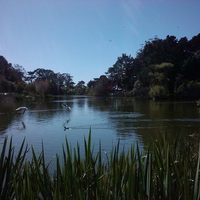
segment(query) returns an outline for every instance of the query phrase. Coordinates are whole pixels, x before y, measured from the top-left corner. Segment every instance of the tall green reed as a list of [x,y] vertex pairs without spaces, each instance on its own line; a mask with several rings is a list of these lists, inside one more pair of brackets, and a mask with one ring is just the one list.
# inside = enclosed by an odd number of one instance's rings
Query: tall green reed
[[[92,146],[92,134],[90,129],[88,138],[84,138],[84,157],[81,156],[81,149],[78,143],[76,147],[71,150],[67,137],[62,149],[62,155],[55,155],[56,165],[54,174],[50,174],[49,167],[50,163],[46,163],[43,143],[41,153],[37,156],[33,147],[30,148],[32,155],[32,160],[26,160],[26,154],[29,150],[23,139],[20,150],[16,153],[12,144],[12,138],[9,144],[7,137],[4,141],[1,153],[0,164],[0,199],[57,199],[55,200],[67,199],[123,199],[200,199],[200,157],[199,136],[197,135],[186,141],[181,134],[172,142],[168,140],[167,134],[158,138],[151,147],[147,147],[141,151],[137,144],[133,144],[129,150],[120,149],[120,142],[114,147],[109,155],[102,151],[101,144],[99,141],[99,149],[98,153],[94,154],[94,146]],[[106,156],[106,160],[102,159]]]

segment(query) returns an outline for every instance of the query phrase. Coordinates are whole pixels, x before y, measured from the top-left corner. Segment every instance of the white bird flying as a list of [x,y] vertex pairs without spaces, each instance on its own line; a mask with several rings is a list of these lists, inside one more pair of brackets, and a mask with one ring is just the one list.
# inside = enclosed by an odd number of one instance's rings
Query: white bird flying
[[71,107],[64,103],[61,105],[66,108],[70,111],[71,109]]
[[27,107],[20,107],[15,110],[24,114],[27,109]]

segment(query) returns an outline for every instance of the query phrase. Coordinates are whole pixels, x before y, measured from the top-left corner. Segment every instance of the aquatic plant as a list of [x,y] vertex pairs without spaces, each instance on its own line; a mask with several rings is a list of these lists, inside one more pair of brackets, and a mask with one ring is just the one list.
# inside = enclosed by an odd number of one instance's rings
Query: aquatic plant
[[[56,168],[53,174],[49,171],[50,162],[46,164],[43,143],[41,153],[37,156],[32,146],[30,150],[23,140],[18,152],[16,152],[12,144],[12,137],[9,143],[6,137],[1,150],[0,165],[0,199],[73,199],[154,199],[200,199],[200,156],[199,135],[194,135],[188,141],[181,135],[174,140],[174,142],[168,141],[167,134],[158,138],[151,147],[147,147],[141,151],[137,144],[133,144],[128,151],[120,150],[119,143],[114,147],[109,155],[103,152],[99,142],[99,152],[94,155],[91,140],[92,135],[90,130],[88,138],[84,138],[84,150],[85,156],[81,157],[80,148],[79,144],[71,151],[67,138],[63,147],[63,151],[62,156],[56,155]],[[32,160],[26,160],[26,155],[28,151],[32,152]],[[106,156],[106,161],[102,159]]]

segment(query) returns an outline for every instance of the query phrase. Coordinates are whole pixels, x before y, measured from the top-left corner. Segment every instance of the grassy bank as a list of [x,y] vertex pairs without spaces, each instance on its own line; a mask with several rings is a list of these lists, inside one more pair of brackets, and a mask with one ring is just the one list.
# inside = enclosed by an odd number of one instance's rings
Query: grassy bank
[[[103,161],[102,154],[101,144],[99,144],[99,152],[94,156],[91,141],[91,131],[88,138],[84,140],[84,145],[85,157],[81,159],[79,145],[71,152],[67,138],[63,148],[63,152],[62,157],[56,156],[57,165],[54,174],[51,174],[48,169],[50,163],[46,163],[43,149],[37,157],[33,147],[29,148],[25,144],[25,140],[22,142],[20,150],[16,153],[12,144],[12,140],[5,139],[1,152],[0,163],[0,199],[46,199],[61,199],[90,199],[151,199],[200,199],[200,150],[199,145],[200,137],[197,135],[193,136],[187,141],[180,136],[174,140],[174,143],[169,142],[166,135],[159,138],[155,141],[154,145],[141,152],[137,146],[132,145],[128,152],[119,152],[119,143],[107,157],[107,162]],[[32,160],[26,160],[26,155],[28,151],[32,151]]]

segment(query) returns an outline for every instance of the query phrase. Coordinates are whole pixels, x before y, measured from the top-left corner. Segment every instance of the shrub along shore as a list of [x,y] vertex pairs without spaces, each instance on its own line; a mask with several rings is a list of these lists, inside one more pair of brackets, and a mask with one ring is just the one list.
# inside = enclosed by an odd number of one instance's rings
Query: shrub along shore
[[[80,149],[79,145],[71,152],[67,138],[63,148],[63,156],[56,155],[56,169],[52,175],[49,171],[49,164],[45,160],[44,149],[42,146],[42,152],[37,157],[33,147],[29,148],[25,143],[24,139],[18,152],[16,152],[12,144],[12,139],[5,138],[4,142],[2,146],[0,161],[0,199],[46,199],[54,199],[58,200],[69,199],[75,200],[88,199],[107,199],[105,200],[114,199],[171,199],[200,199],[200,149],[199,145],[200,139],[199,135],[192,135],[189,140],[182,137],[181,133],[173,142],[168,142],[167,134],[158,138],[151,147],[146,147],[141,151],[137,145],[132,145],[128,152],[123,151],[119,151],[119,142],[113,149],[109,155],[105,154],[107,158],[106,163],[102,158],[101,142],[99,145],[99,151],[94,156],[91,140],[91,129],[88,138],[84,138],[84,147],[85,155],[83,159],[80,155]],[[32,154],[32,160],[27,160],[26,155],[29,150]]]

